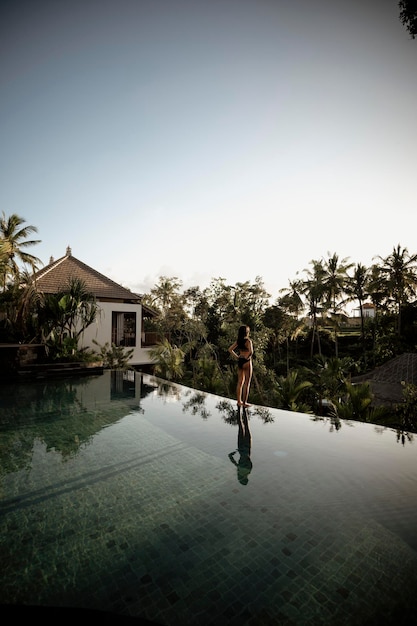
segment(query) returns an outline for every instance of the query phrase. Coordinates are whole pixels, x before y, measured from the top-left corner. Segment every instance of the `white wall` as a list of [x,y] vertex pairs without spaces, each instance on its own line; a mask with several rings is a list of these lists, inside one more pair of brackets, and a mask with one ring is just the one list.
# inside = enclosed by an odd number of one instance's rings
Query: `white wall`
[[107,343],[111,346],[112,338],[112,312],[136,313],[136,347],[127,347],[134,350],[130,362],[133,365],[150,364],[152,360],[149,355],[149,348],[141,348],[142,324],[142,308],[141,304],[132,304],[108,302],[103,302],[99,301],[96,321],[85,330],[80,340],[80,347],[87,347],[99,352],[99,347],[93,343],[93,339],[98,342],[101,346]]

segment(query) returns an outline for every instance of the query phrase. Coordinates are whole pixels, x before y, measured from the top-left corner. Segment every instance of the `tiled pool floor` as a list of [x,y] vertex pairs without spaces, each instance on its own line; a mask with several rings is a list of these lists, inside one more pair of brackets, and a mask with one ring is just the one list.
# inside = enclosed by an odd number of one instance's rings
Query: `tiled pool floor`
[[[37,440],[32,451],[32,471],[9,476],[1,504],[1,548],[0,599],[3,604],[22,604],[97,609],[123,615],[140,617],[165,626],[200,625],[327,625],[412,624],[417,614],[417,553],[410,545],[366,513],[340,508],[340,502],[318,500],[313,477],[294,483],[283,479],[276,483],[265,473],[258,488],[241,485],[236,479],[236,470],[226,455],[214,455],[177,437],[148,420],[145,413],[133,411],[117,424],[102,431],[94,442],[94,457],[88,445],[75,459],[62,463],[58,454],[50,451],[46,465],[45,443]],[[231,430],[231,441],[235,440],[235,431]]]

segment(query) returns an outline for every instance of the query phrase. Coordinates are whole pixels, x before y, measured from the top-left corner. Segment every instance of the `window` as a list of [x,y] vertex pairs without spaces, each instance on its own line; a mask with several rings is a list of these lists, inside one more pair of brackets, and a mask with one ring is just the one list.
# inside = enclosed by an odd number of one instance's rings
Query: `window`
[[117,346],[136,347],[136,313],[121,313],[113,311],[112,314],[112,343]]

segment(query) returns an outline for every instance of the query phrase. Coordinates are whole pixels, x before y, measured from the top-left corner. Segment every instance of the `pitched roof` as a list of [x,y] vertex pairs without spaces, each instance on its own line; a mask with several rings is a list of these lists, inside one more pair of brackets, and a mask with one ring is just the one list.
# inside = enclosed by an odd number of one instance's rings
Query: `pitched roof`
[[392,402],[400,402],[404,400],[402,382],[417,385],[417,353],[404,353],[379,366],[366,374],[359,375],[351,379],[353,383],[369,382],[373,392],[376,403],[388,404]]
[[70,279],[77,278],[84,282],[88,291],[89,291],[99,300],[133,301],[140,302],[141,298],[136,294],[116,283],[79,260],[72,256],[71,250],[68,246],[65,256],[55,261],[51,258],[51,262],[44,268],[35,273],[34,277],[37,290],[46,293],[54,294],[66,288]]

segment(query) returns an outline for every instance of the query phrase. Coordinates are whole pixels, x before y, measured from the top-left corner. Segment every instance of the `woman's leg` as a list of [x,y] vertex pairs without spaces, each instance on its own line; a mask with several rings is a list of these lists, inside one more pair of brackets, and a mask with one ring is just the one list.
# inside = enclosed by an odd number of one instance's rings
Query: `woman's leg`
[[252,363],[250,362],[244,366],[244,382],[242,391],[243,401],[243,406],[248,406],[248,400],[249,394],[252,375]]
[[238,368],[238,378],[236,391],[237,403],[239,407],[243,404],[242,399],[242,389],[244,384],[245,376],[243,368]]

